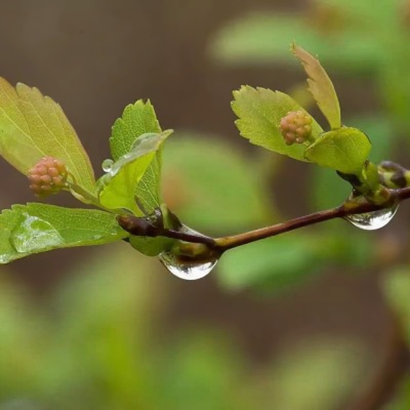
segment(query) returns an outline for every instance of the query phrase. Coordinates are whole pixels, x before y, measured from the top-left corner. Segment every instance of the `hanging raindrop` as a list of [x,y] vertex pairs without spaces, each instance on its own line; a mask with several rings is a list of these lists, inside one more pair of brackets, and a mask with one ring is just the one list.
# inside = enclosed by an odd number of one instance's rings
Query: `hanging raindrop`
[[102,169],[106,172],[110,172],[114,163],[114,161],[110,159],[107,159],[102,162]]
[[349,215],[344,218],[357,227],[364,230],[376,230],[381,228],[385,226],[392,220],[398,209],[398,205],[391,206],[392,207],[366,213]]
[[195,280],[200,279],[208,275],[212,270],[218,262],[218,258],[216,257],[212,259],[202,260],[196,260],[184,257],[179,255],[175,255],[172,251],[163,251],[159,256],[159,258],[162,263],[169,271],[169,272],[178,277],[185,280]]

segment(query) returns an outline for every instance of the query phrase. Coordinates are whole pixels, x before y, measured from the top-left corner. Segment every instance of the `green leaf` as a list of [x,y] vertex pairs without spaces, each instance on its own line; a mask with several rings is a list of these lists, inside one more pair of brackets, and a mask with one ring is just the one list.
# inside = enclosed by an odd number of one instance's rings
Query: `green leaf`
[[91,163],[72,126],[66,117],[61,107],[49,97],[43,96],[39,90],[20,83],[14,88],[4,79],[0,77],[0,154],[12,165],[25,175],[43,156],[52,156],[64,162],[70,174],[74,177],[76,184],[89,192],[94,192],[95,181]]
[[359,116],[350,117],[345,123],[353,124],[371,138],[372,144],[372,149],[370,155],[370,159],[376,163],[380,162],[386,158],[389,158],[400,134],[396,132],[394,121],[382,113],[369,113],[367,114],[362,114]]
[[136,187],[135,195],[138,199],[138,204],[140,208],[144,213],[149,214],[153,212],[156,208],[160,206],[162,202],[161,187],[162,163],[162,154],[163,148],[161,145],[156,152],[151,162],[142,176]]
[[362,132],[355,128],[343,127],[337,130],[333,130],[325,133],[307,148],[305,153],[306,159],[319,165],[337,170],[347,174],[355,174],[359,173],[370,152],[371,144],[368,137]]
[[143,134],[150,133],[159,133],[162,131],[158,122],[154,108],[149,100],[145,102],[143,100],[139,100],[134,103],[126,106],[122,114],[122,117],[117,119],[113,125],[110,139],[109,139],[112,157],[115,161],[132,150],[132,148],[137,138]]
[[[144,216],[146,209],[141,209],[138,204],[139,198],[135,198],[137,191],[137,187],[151,163],[155,160],[157,152],[165,140],[173,132],[168,130],[158,134],[151,133],[140,136],[131,151],[123,156],[113,164],[110,171],[99,180],[99,200],[101,205],[106,208],[112,210],[126,209],[138,216]],[[159,187],[157,186],[160,176],[155,174],[155,178],[145,185],[147,195],[152,195],[154,202],[158,196]]]
[[[212,135],[198,135],[191,133],[187,133],[169,141],[164,152],[164,194],[167,205],[188,225],[211,232],[223,232],[247,229],[270,222],[275,216],[275,212],[266,198],[264,180],[257,171],[258,167],[261,163],[260,157],[252,161],[233,146]],[[270,153],[266,152],[270,158],[268,163],[272,165],[272,159]]]
[[[304,154],[307,145],[301,144],[287,145],[284,140],[279,128],[280,120],[290,112],[300,110],[307,112],[287,94],[277,91],[261,88],[253,88],[249,86],[243,86],[238,90],[233,92],[234,100],[231,104],[233,110],[239,119],[235,122],[242,136],[250,140],[251,143],[258,145],[275,152],[302,161],[308,161]],[[318,138],[323,131],[319,124],[312,117],[312,138]]]
[[100,210],[76,209],[64,208],[46,204],[30,203],[26,205],[14,205],[11,209],[3,211],[0,215],[0,263],[7,263],[31,254],[47,251],[53,249],[80,246],[97,245],[117,241],[129,235],[120,228],[114,215]]
[[[116,161],[121,157],[132,151],[132,149],[138,139],[142,135],[149,133],[161,133],[161,128],[157,119],[155,111],[150,101],[137,100],[134,104],[127,105],[124,110],[121,118],[117,119],[112,128],[110,143],[112,158]],[[160,180],[162,164],[162,148],[160,148],[137,185],[136,194],[140,203],[146,212],[150,213],[161,204],[160,187]],[[158,187],[155,191],[151,187]]]
[[320,109],[328,121],[332,129],[336,129],[341,127],[341,117],[339,101],[332,82],[324,69],[321,65],[318,59],[314,58],[312,55],[302,48],[293,43],[291,49],[293,53],[301,62],[309,78],[308,79],[309,90],[317,103]]

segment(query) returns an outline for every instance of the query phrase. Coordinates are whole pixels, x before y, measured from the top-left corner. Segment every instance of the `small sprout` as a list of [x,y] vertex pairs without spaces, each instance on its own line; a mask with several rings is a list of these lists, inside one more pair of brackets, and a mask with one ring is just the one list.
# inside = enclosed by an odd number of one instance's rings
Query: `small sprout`
[[281,133],[284,138],[286,144],[291,145],[295,143],[301,144],[308,140],[311,136],[312,130],[312,117],[308,114],[303,111],[299,110],[289,112],[286,116],[281,119],[279,126]]
[[37,197],[45,197],[52,194],[56,194],[67,186],[67,179],[68,173],[65,164],[60,160],[50,156],[48,157],[44,157],[33,167],[28,172],[28,178],[30,182],[30,188]]

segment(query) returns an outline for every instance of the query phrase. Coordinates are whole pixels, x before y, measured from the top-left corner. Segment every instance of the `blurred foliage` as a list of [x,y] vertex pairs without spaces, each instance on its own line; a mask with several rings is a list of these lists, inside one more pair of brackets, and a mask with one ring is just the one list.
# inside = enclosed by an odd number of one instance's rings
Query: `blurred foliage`
[[[382,0],[378,2],[348,0],[341,2],[337,0],[317,0],[305,4],[305,9],[297,13],[272,12],[254,13],[244,16],[222,28],[211,45],[211,53],[218,61],[229,64],[247,64],[276,63],[280,61],[292,61],[283,45],[294,41],[309,50],[315,50],[320,57],[322,64],[354,74],[373,73],[382,69],[381,63],[390,59],[391,53],[386,53],[386,48],[399,41],[402,45],[406,35],[408,12],[406,3],[401,0]],[[389,30],[381,30],[380,27],[389,27]]]
[[174,328],[164,336],[158,328],[169,306],[167,282],[154,273],[154,268],[147,257],[136,258],[124,245],[113,245],[106,251],[77,265],[50,300],[41,308],[32,301],[27,291],[13,283],[5,268],[2,273],[0,291],[0,410],[17,408],[21,410],[72,409],[156,409],[179,410],[191,408],[207,410],[264,408],[286,408],[310,410],[330,409],[351,390],[358,379],[363,356],[360,345],[323,338],[285,349],[275,360],[259,367],[252,364],[250,359],[222,329],[212,329],[199,322],[194,327]]
[[184,135],[178,135],[168,141],[164,153],[164,191],[165,201],[171,210],[175,211],[181,220],[196,229],[205,229],[216,234],[220,234],[247,229],[278,219],[276,208],[268,203],[265,193],[266,181],[259,171],[259,158],[251,158],[215,136],[195,134],[191,132]]
[[[410,301],[409,297],[410,291],[410,282],[409,267],[403,265],[401,266],[393,267],[387,271],[383,277],[382,284],[387,301],[398,320],[398,322],[402,324],[402,329],[408,345],[410,345]],[[402,382],[401,382],[396,396],[391,405],[387,406],[386,410],[404,410],[410,408],[410,378],[406,376]]]
[[[324,338],[287,347],[280,355],[262,366],[257,366],[225,331],[196,323],[196,327],[172,328],[164,335],[158,328],[166,319],[170,291],[168,282],[157,274],[153,260],[138,255],[123,244],[107,246],[107,251],[76,266],[51,300],[41,308],[31,300],[30,294],[16,284],[7,268],[1,268],[0,285],[0,410],[97,409],[101,410],[152,409],[259,409],[326,410],[334,408],[362,381],[360,370],[366,357],[361,347],[347,341]],[[410,3],[397,0],[384,0],[377,2],[350,0],[322,0],[314,2],[301,14],[262,13],[245,16],[221,29],[210,46],[211,54],[218,62],[230,67],[294,63],[286,45],[293,41],[318,54],[322,63],[330,72],[370,79],[378,91],[382,112],[365,112],[341,121],[363,130],[373,142],[372,160],[379,161],[395,154],[393,149],[410,130],[410,87],[408,74]],[[164,153],[164,175],[163,188],[166,204],[187,224],[206,233],[222,235],[285,220],[292,216],[279,207],[277,194],[268,198],[270,182],[283,177],[285,162],[261,152],[244,153],[221,140],[218,136],[187,132],[167,141]],[[231,291],[251,289],[257,294],[271,294],[322,273],[325,268],[336,266],[347,273],[382,267],[378,235],[360,232],[342,221],[333,221],[317,227],[258,242],[227,253],[219,263],[215,276],[222,288]],[[336,206],[349,195],[349,186],[331,170],[316,167],[309,175],[309,207],[312,211]],[[409,270],[407,265],[389,272],[383,285],[389,301],[403,322],[410,340]],[[409,409],[410,397],[408,380],[390,410]],[[152,110],[149,103],[136,108]]]

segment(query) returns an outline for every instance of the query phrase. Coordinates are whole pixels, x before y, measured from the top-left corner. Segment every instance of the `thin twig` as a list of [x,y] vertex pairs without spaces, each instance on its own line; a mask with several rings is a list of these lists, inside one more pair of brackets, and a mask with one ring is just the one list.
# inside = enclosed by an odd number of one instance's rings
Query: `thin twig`
[[216,238],[189,232],[167,229],[162,226],[156,227],[150,223],[149,229],[141,229],[141,223],[146,224],[143,218],[138,218],[130,215],[118,217],[119,222],[122,227],[133,235],[148,236],[154,237],[159,236],[172,238],[191,243],[201,243],[206,245],[211,249],[221,254],[230,249],[260,240],[304,227],[337,218],[343,218],[349,215],[366,213],[376,211],[385,208],[393,203],[398,203],[406,199],[410,198],[410,187],[395,189],[388,190],[389,196],[389,205],[383,204],[375,204],[364,201],[364,202],[349,200],[338,207],[321,211],[289,220],[285,222],[235,235]]
[[[369,202],[360,203],[358,202],[347,201],[339,207],[314,213],[296,218],[285,222],[236,235],[219,238],[216,239],[216,247],[223,251],[259,240],[274,236],[300,228],[336,218],[343,218],[349,215],[366,213],[376,211],[385,208],[385,205],[373,204]],[[410,187],[405,188],[389,190],[391,200],[398,202],[410,198]]]
[[[122,227],[133,235],[148,236],[162,236],[177,239],[190,243],[198,243],[206,245],[204,252],[221,254],[229,249],[311,225],[337,218],[344,218],[350,215],[367,213],[380,210],[399,203],[410,198],[410,187],[386,190],[389,200],[384,204],[374,204],[365,200],[354,199],[348,200],[338,207],[317,212],[274,225],[236,235],[217,238],[212,238],[198,233],[181,230],[166,229],[161,222],[157,227],[155,220],[151,220],[128,215],[117,217],[118,221]],[[386,357],[368,389],[349,410],[378,410],[388,402],[408,368],[409,362],[409,353],[398,326],[395,326],[389,340]]]
[[171,238],[178,239],[186,242],[195,243],[201,243],[206,245],[211,248],[215,248],[216,244],[216,242],[214,238],[207,236],[194,233],[189,233],[181,231],[178,231],[166,229],[163,231],[166,233],[162,236],[165,236]]

